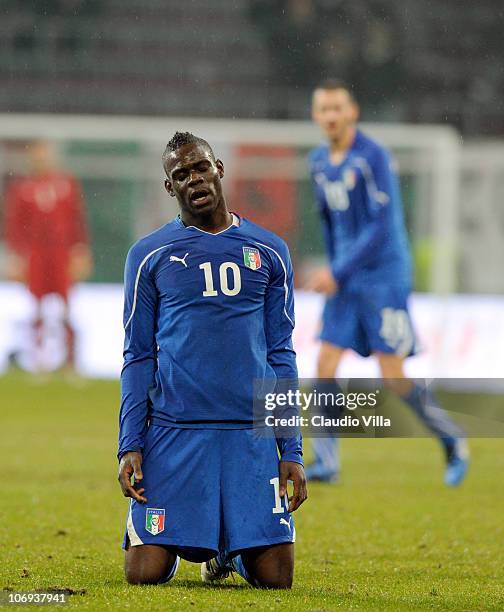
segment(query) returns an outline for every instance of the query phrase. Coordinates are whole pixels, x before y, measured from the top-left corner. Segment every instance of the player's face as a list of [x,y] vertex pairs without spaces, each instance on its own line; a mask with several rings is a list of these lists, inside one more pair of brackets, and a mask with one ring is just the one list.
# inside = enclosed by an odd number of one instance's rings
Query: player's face
[[211,214],[219,205],[222,200],[222,189],[221,180],[224,175],[224,168],[221,160],[215,160],[207,147],[197,144],[189,144],[181,147],[171,154],[165,168],[168,177],[165,181],[165,188],[171,196],[176,196],[181,208],[192,215]]
[[345,137],[347,131],[354,126],[358,118],[358,107],[349,94],[345,89],[336,89],[332,90],[318,89],[313,93],[312,114],[313,120],[318,124],[329,140],[337,141]]

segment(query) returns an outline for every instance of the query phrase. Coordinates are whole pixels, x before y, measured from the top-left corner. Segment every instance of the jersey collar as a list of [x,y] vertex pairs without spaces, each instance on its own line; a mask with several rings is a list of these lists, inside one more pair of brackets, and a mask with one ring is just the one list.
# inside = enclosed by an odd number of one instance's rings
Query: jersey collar
[[234,212],[230,211],[233,219],[231,224],[226,228],[216,233],[208,232],[197,227],[192,225],[186,227],[182,220],[178,214],[176,220],[182,228],[187,229],[193,229],[205,234],[211,235],[215,236],[226,232],[234,227],[240,227],[242,219]]
[[345,155],[339,164],[335,164],[331,161],[331,157],[330,144],[328,140],[325,144],[326,150],[326,161],[331,167],[338,168],[342,167],[348,160],[354,151],[359,148],[362,137],[362,133],[359,128],[356,128],[354,138],[350,146],[346,151]]

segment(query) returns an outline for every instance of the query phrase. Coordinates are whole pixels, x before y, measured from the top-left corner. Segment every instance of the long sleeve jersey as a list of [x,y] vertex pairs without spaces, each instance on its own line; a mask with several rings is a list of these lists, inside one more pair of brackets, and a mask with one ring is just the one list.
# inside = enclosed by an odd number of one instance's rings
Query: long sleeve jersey
[[[254,380],[297,379],[296,359],[292,344],[294,320],[293,273],[288,248],[280,238],[245,219],[216,234],[209,233],[192,226],[187,227],[177,218],[139,241],[130,249],[125,266],[124,345],[124,363],[121,376],[121,395],[119,456],[130,450],[142,450],[148,422],[171,427],[212,428],[249,428],[253,426]],[[277,439],[281,459],[302,463],[301,436]]]
[[411,285],[411,265],[408,241],[403,216],[402,205],[397,176],[392,159],[386,150],[358,130],[353,143],[340,165],[331,163],[329,144],[322,144],[310,153],[309,162],[315,195],[322,222],[323,235],[333,275],[340,284],[350,281],[359,284],[386,282],[404,286]]

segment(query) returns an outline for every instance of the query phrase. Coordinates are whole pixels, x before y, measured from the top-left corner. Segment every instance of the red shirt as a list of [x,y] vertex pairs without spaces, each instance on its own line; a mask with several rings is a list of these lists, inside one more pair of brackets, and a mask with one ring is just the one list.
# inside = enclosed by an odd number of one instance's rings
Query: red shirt
[[6,207],[6,241],[10,249],[17,253],[27,255],[32,251],[53,250],[67,251],[76,244],[88,242],[86,224],[83,210],[80,185],[74,177],[60,173],[52,173],[47,175],[22,178],[14,181],[8,189]]
[[12,251],[25,258],[27,265],[27,283],[30,290],[37,298],[52,292],[66,296],[72,281],[69,273],[70,249],[77,244],[88,244],[88,237],[80,186],[77,180],[71,176],[61,173],[53,173],[41,176],[35,176],[18,179],[11,184],[6,197],[6,217],[5,234],[7,245]]

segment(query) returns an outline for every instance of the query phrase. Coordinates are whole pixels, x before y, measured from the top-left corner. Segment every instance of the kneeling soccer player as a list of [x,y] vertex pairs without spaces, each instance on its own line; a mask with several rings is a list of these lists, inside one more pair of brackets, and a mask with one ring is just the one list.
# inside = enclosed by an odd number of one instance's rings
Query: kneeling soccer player
[[[275,235],[228,211],[221,184],[224,168],[207,142],[189,133],[176,133],[168,144],[163,159],[166,192],[178,199],[180,216],[137,242],[128,253],[125,272],[125,339],[119,443],[119,479],[124,495],[131,498],[124,541],[126,580],[133,584],[165,583],[175,575],[180,558],[201,563],[201,577],[206,582],[218,580],[236,571],[255,587],[290,588],[293,577],[295,529],[291,515],[307,497],[300,437],[266,438],[253,429],[253,379],[276,378],[296,379],[297,371],[291,337],[294,324],[293,274],[287,245]],[[287,500],[287,480],[293,481],[293,496]]]

